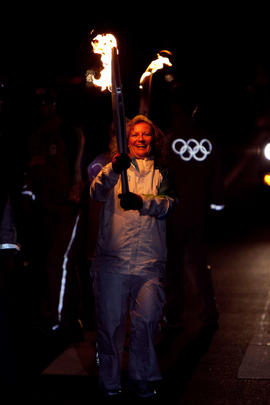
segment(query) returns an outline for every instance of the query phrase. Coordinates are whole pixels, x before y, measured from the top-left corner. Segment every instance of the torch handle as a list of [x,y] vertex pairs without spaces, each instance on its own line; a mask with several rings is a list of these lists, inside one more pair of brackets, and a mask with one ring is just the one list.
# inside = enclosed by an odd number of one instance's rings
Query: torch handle
[[152,78],[152,74],[146,77],[141,85],[140,97],[139,104],[139,113],[148,117],[149,115],[150,109],[151,89]]
[[128,171],[124,170],[121,172],[121,176],[122,190],[122,194],[127,194],[129,191],[128,181],[127,176],[127,172]]
[[[112,102],[113,116],[117,141],[118,149],[119,153],[127,153],[126,123],[125,119],[125,115],[124,102],[121,83],[120,72],[118,57],[116,48],[112,48],[112,90],[111,88]],[[129,192],[127,174],[126,170],[121,171],[122,193],[125,194]]]

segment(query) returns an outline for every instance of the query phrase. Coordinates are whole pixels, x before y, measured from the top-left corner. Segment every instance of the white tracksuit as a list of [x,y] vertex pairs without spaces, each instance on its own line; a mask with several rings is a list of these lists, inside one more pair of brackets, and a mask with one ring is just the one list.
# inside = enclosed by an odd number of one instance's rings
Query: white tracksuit
[[125,210],[121,208],[118,196],[121,191],[121,183],[120,176],[113,171],[111,163],[106,164],[93,181],[90,187],[90,194],[92,198],[104,202],[101,214],[98,238],[95,254],[91,269],[93,276],[98,328],[97,340],[100,363],[100,383],[107,391],[121,388],[121,357],[124,343],[126,322],[128,311],[130,316],[130,339],[128,372],[130,380],[151,381],[159,380],[161,376],[153,344],[153,339],[156,334],[161,317],[165,298],[162,283],[167,253],[166,244],[166,224],[164,218],[171,208],[175,199],[170,195],[165,172],[155,167],[153,159],[146,158],[133,161],[127,173],[130,192],[136,193],[143,197],[143,207],[140,211],[136,210]]

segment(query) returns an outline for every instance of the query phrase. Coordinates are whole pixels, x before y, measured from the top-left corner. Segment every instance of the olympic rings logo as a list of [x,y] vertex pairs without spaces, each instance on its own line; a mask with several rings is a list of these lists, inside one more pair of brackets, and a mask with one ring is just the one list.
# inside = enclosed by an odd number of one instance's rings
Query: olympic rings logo
[[206,159],[211,152],[212,150],[212,146],[211,142],[207,139],[203,139],[199,142],[195,139],[192,138],[187,141],[181,138],[180,138],[173,140],[172,147],[173,151],[177,154],[185,161],[189,161],[193,158],[198,161],[202,161]]

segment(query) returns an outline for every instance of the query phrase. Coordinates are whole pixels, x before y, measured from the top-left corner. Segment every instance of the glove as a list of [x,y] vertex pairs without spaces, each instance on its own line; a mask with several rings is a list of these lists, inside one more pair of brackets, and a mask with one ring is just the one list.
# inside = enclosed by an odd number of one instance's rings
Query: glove
[[120,206],[125,210],[139,210],[141,209],[143,205],[143,201],[141,196],[134,193],[129,192],[125,194],[119,194],[118,196],[120,199]]
[[117,154],[113,156],[112,162],[112,166],[113,170],[115,173],[120,174],[121,172],[122,171],[129,168],[131,161],[131,160],[127,154],[123,153],[117,153]]

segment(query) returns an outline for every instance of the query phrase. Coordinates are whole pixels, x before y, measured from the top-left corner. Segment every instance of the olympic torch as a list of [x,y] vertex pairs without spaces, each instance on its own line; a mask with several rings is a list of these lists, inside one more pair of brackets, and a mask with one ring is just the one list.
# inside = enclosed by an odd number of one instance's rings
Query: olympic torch
[[[169,59],[169,56],[172,56],[172,52],[164,50],[157,54],[157,59],[153,60],[149,65],[146,70],[141,77],[139,87],[141,92],[140,94],[140,98],[139,113],[149,117],[150,106],[151,92],[152,76],[157,70],[162,69],[164,65],[173,66]],[[167,56],[162,56],[166,54]]]
[[[108,88],[111,93],[113,116],[115,132],[117,140],[117,144],[119,153],[127,153],[127,141],[126,136],[125,115],[124,100],[122,90],[119,62],[117,44],[115,37],[111,34],[99,34],[92,40],[92,45],[94,53],[99,53],[101,56],[101,61],[103,65],[103,69],[100,73],[100,78],[96,79],[94,74],[90,73],[86,78],[87,81],[91,82],[95,85],[100,87],[102,91]],[[129,190],[126,170],[121,171],[122,194],[127,194]]]

